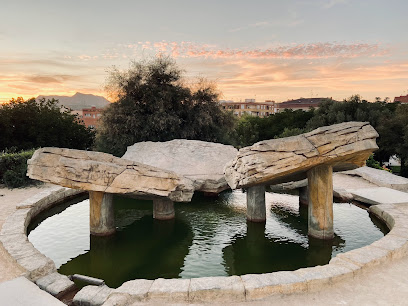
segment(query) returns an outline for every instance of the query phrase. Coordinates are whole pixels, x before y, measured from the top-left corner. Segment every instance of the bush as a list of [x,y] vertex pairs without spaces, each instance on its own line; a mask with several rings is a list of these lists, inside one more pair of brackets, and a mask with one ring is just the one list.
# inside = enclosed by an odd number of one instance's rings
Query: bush
[[27,169],[27,160],[30,159],[34,152],[34,150],[27,150],[29,151],[13,152],[6,152],[0,153],[0,183],[6,184],[6,187],[11,188],[21,187],[33,184],[35,184],[37,181],[29,179],[26,175]]

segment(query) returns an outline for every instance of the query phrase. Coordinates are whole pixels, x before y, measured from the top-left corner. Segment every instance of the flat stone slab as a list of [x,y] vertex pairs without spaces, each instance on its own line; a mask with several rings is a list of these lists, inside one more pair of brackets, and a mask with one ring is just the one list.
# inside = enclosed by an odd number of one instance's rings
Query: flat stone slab
[[172,172],[121,158],[115,157],[109,154],[97,152],[58,148],[42,148],[35,151],[32,157],[28,162],[28,169],[27,174],[30,178],[71,188],[92,191],[96,191],[117,194],[126,194],[134,197],[145,198],[163,197],[178,202],[190,202],[194,191],[191,181]]
[[383,187],[387,187],[389,188],[407,192],[408,190],[408,178],[403,177],[395,175],[387,171],[386,171],[365,166],[360,168],[344,172],[347,174],[359,176],[372,183],[378,186]]
[[127,151],[122,158],[157,167],[173,172],[192,180],[195,190],[213,193],[218,193],[229,188],[224,176],[224,168],[227,162],[233,159],[239,151],[232,146],[216,143],[195,140],[178,139],[165,142],[140,142],[128,147]]
[[346,190],[352,194],[355,200],[372,205],[387,204],[408,204],[408,193],[403,192],[396,190],[384,187],[379,187],[375,188],[351,189]]
[[368,122],[347,122],[319,128],[308,133],[285,138],[261,141],[251,146],[240,149],[236,157],[225,166],[225,178],[232,189],[249,187],[261,184],[275,184],[298,180],[306,178],[308,171],[316,166],[324,164],[333,166],[333,171],[341,171],[348,170],[363,166],[366,160],[372,152],[378,149],[375,140],[379,135]]
[[29,305],[32,306],[65,306],[65,304],[39,288],[35,284],[23,277],[19,277],[12,280],[0,283],[0,305],[25,306]]

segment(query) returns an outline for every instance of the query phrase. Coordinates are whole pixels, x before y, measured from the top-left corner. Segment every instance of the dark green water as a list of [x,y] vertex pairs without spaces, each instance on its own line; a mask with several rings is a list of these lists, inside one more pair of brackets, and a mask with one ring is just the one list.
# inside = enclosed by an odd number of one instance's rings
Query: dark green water
[[191,278],[207,276],[220,276],[272,272],[282,270],[294,270],[299,268],[326,264],[337,254],[367,245],[381,238],[386,232],[386,228],[364,210],[350,204],[334,204],[334,216],[335,238],[329,242],[309,239],[307,235],[307,210],[299,211],[298,196],[271,193],[267,193],[267,224],[247,223],[245,215],[246,201],[245,194],[239,191],[222,193],[218,199],[208,198],[198,195],[194,197],[191,203],[175,203],[176,219],[168,221],[157,221],[152,218],[152,202],[115,197],[115,221],[118,231],[110,237],[94,237],[89,235],[89,202],[84,198],[69,202],[38,217],[30,226],[29,240],[44,254],[53,259],[61,273],[69,275],[77,273],[104,279],[109,287],[117,287],[127,280],[142,278],[151,279],[160,278]]

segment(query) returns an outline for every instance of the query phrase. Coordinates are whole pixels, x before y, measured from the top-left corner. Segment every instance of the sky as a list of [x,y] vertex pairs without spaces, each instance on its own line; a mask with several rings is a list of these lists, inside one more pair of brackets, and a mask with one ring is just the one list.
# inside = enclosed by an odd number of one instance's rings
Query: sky
[[239,101],[249,97],[258,101],[273,100],[279,102],[302,97],[331,97],[340,101],[356,93],[370,101],[376,98],[394,97],[408,94],[408,0],[315,0],[221,1],[171,0],[128,1],[86,0],[77,1],[41,0],[31,1],[1,0],[0,35],[0,103],[18,97],[30,98],[40,95],[72,95],[78,92],[107,96],[104,86],[112,66],[125,70],[133,60],[138,61],[162,54],[172,56],[184,71],[186,78],[204,77],[216,83],[223,99]]

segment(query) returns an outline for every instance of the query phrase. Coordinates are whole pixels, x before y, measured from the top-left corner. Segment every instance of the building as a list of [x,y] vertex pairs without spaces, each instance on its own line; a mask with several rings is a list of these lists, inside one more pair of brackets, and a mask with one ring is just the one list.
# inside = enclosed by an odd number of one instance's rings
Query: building
[[289,100],[281,103],[277,103],[277,112],[280,112],[286,109],[297,110],[302,110],[306,111],[313,107],[314,108],[318,108],[318,107],[321,102],[332,98],[298,98],[300,99],[293,100]]
[[260,117],[266,117],[271,115],[275,113],[275,102],[271,100],[267,100],[264,102],[256,102],[255,99],[245,99],[245,102],[236,102],[229,100],[228,101],[224,100],[219,101],[223,109],[232,111],[234,115],[240,117],[244,115],[248,115]]
[[394,102],[399,102],[403,104],[408,103],[408,95],[404,96],[402,96],[396,97],[394,98]]
[[80,120],[82,120],[85,126],[88,127],[95,129],[99,126],[99,122],[98,121],[100,118],[102,114],[103,109],[94,107],[90,107],[92,108],[85,108],[81,110],[75,110],[71,111],[72,114],[76,114]]

